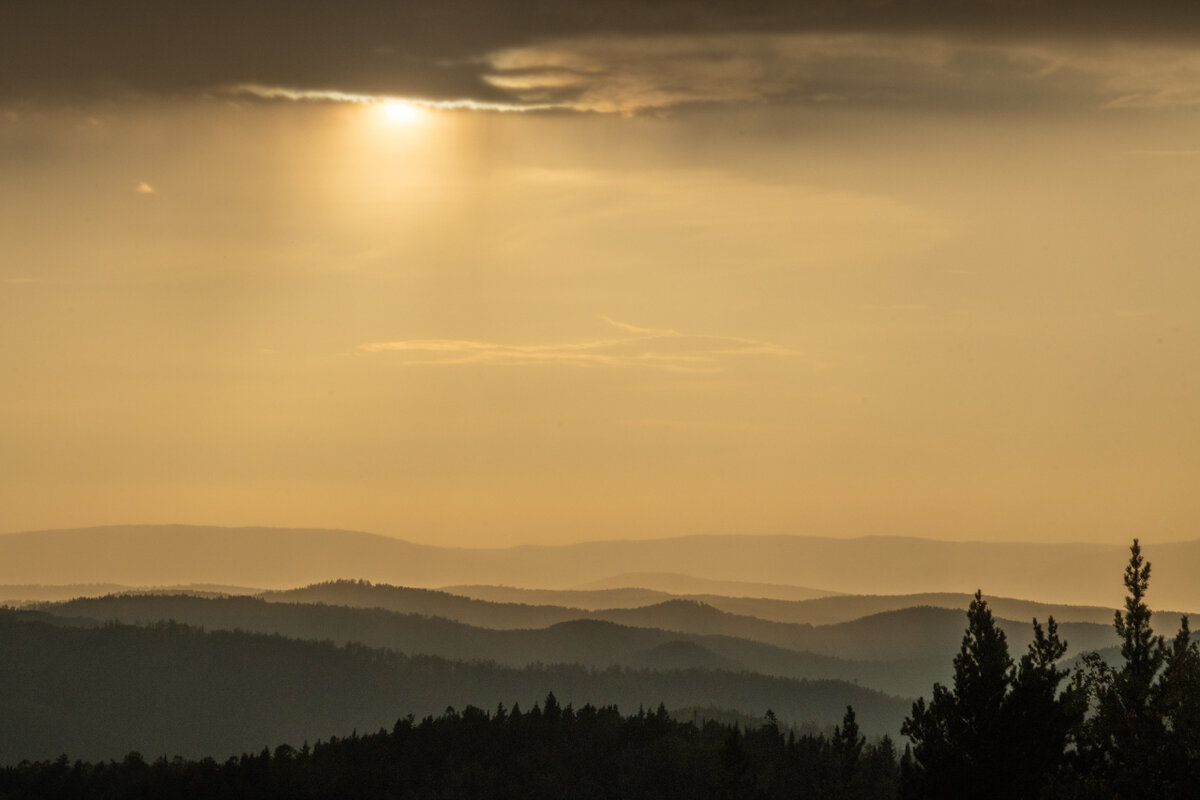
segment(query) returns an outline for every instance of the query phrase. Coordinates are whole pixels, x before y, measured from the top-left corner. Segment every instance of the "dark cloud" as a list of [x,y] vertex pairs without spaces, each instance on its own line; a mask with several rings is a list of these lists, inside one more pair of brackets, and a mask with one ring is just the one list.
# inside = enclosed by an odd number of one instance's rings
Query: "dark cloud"
[[[596,0],[426,0],[422,2],[387,2],[383,0],[219,0],[162,2],[158,0],[44,0],[7,4],[0,14],[0,98],[33,100],[122,94],[191,95],[245,85],[495,103],[570,103],[587,89],[588,73],[576,86],[565,72],[551,63],[529,63],[498,73],[491,57],[496,53],[584,39],[634,37],[654,55],[653,39],[664,37],[719,37],[742,34],[941,35],[974,42],[1039,38],[1118,37],[1170,41],[1200,34],[1200,4],[1190,0],[1148,0],[1137,4],[1114,0],[850,0],[678,0],[671,2]],[[796,84],[766,93],[778,96],[837,95],[839,88]],[[590,70],[609,73],[621,70],[619,61],[593,58]],[[885,80],[867,93],[896,95]],[[531,75],[554,78],[537,81],[511,80]],[[987,64],[974,64],[973,72],[987,71]],[[851,65],[852,74],[871,65]]]

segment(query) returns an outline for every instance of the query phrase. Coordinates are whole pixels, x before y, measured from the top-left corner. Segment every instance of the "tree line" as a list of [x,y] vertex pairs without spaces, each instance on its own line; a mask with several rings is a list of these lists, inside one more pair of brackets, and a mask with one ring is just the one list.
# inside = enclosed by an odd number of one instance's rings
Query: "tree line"
[[893,797],[899,770],[894,745],[888,737],[871,744],[860,734],[852,708],[830,736],[785,731],[771,713],[760,727],[750,728],[711,722],[698,725],[673,719],[661,704],[657,710],[623,717],[615,706],[561,706],[552,693],[529,711],[501,706],[491,713],[472,706],[416,721],[409,715],[391,729],[294,747],[286,745],[220,761],[161,758],[149,763],[137,752],[107,763],[70,762],[65,756],[54,761],[26,763],[0,770],[0,797],[7,798],[213,798],[504,798],[606,800],[637,798],[847,798],[882,800]]

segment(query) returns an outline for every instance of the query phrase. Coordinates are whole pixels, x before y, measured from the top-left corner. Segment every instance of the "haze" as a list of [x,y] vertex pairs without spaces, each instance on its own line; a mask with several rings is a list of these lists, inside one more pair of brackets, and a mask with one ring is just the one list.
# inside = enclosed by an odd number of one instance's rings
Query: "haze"
[[1058,4],[1056,15],[1015,1],[955,15],[919,4],[833,10],[820,3],[645,7],[585,3],[531,17],[522,3],[452,3],[425,15],[367,1],[329,6],[212,3],[173,15],[125,6],[97,12],[54,1],[14,10],[0,37],[0,532],[144,522],[355,529],[459,547],[709,534],[904,535],[959,540],[1155,543],[1195,538],[1200,515],[1200,346],[1195,221],[1200,218],[1200,62],[1193,5],[1149,2],[1134,20],[1117,4]]

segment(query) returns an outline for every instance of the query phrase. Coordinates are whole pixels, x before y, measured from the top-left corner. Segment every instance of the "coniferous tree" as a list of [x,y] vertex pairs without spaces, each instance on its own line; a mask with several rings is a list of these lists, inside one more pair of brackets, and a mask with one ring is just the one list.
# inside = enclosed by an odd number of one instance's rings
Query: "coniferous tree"
[[968,625],[959,654],[954,658],[953,690],[939,683],[934,685],[932,698],[927,706],[922,697],[914,703],[911,716],[903,723],[902,731],[913,743],[913,760],[906,773],[906,796],[937,800],[964,797],[1003,797],[992,793],[997,787],[1003,769],[1002,756],[1007,732],[1002,715],[1004,699],[1008,689],[1012,664],[1005,635],[996,625],[990,610],[978,591],[968,610]]
[[1016,666],[1009,655],[1005,634],[999,628],[978,591],[968,611],[968,627],[956,659],[953,690],[936,683],[930,704],[919,698],[901,730],[913,742],[901,765],[904,796],[932,800],[943,798],[1032,798],[1044,793],[1062,764],[1070,730],[1083,718],[1085,693],[1079,688],[1058,689],[1069,672],[1056,666],[1067,649],[1051,616],[1045,629],[1034,619],[1034,640]]
[[1013,797],[1034,797],[1045,793],[1064,763],[1064,755],[1072,732],[1082,723],[1087,706],[1087,693],[1077,686],[1070,685],[1060,692],[1060,687],[1069,675],[1069,670],[1058,666],[1067,649],[1067,644],[1059,638],[1055,620],[1051,616],[1044,631],[1037,619],[1033,620],[1034,638],[1013,672],[1011,691],[1006,702],[1011,761],[1020,767],[1011,775]]
[[856,716],[852,706],[847,706],[846,713],[840,726],[835,726],[831,742],[831,749],[834,760],[844,780],[848,780],[857,771],[866,741],[865,736],[860,735],[860,730],[856,720]]
[[866,789],[862,766],[866,738],[861,734],[852,705],[847,707],[841,726],[835,726],[829,745],[832,767],[831,784],[832,796],[849,800],[863,796]]
[[1150,564],[1143,559],[1139,541],[1134,538],[1129,562],[1124,571],[1124,583],[1127,590],[1124,612],[1115,612],[1114,627],[1121,640],[1122,666],[1110,669],[1095,657],[1089,661],[1089,674],[1084,684],[1094,695],[1096,712],[1080,732],[1081,759],[1086,777],[1122,800],[1162,796],[1164,728],[1163,717],[1151,702],[1156,678],[1167,656],[1163,638],[1154,634],[1150,623],[1152,614],[1145,600],[1149,588]]
[[1164,654],[1164,668],[1153,690],[1152,701],[1155,710],[1162,718],[1165,728],[1164,741],[1159,751],[1164,767],[1162,776],[1164,797],[1181,799],[1200,797],[1200,645],[1192,639],[1187,616],[1183,616],[1179,630]]

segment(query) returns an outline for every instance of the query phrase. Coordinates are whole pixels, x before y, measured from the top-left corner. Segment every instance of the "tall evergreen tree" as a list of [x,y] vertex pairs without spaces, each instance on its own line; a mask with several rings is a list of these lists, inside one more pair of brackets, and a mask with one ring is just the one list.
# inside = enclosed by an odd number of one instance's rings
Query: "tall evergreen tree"
[[1183,615],[1179,631],[1164,652],[1164,668],[1152,692],[1151,702],[1156,712],[1161,715],[1165,727],[1164,740],[1159,750],[1163,763],[1164,797],[1181,799],[1200,797],[1200,644],[1192,640],[1188,617]]
[[1134,539],[1129,562],[1123,575],[1127,593],[1124,612],[1115,612],[1114,628],[1122,640],[1121,651],[1123,662],[1117,669],[1109,669],[1096,658],[1089,663],[1090,674],[1087,683],[1095,698],[1097,712],[1080,733],[1080,749],[1085,772],[1121,800],[1163,796],[1163,747],[1165,730],[1162,715],[1152,702],[1155,679],[1167,659],[1163,637],[1155,635],[1151,626],[1152,613],[1144,600],[1148,591],[1151,565],[1142,558],[1139,540]]
[[842,724],[835,727],[829,743],[829,751],[832,770],[830,786],[832,796],[852,800],[864,796],[866,789],[866,777],[863,773],[862,762],[866,740],[861,734],[852,705],[847,707]]
[[914,704],[911,716],[903,722],[902,731],[913,743],[913,761],[905,776],[906,796],[938,800],[972,796],[980,798],[1006,796],[992,793],[1003,776],[1003,754],[1007,733],[1002,717],[1003,702],[1008,689],[1012,664],[1005,635],[996,625],[990,610],[978,591],[968,610],[968,625],[959,653],[954,660],[954,678],[952,691],[939,683],[934,685],[932,698],[928,706],[922,697]]
[[1045,793],[1049,782],[1063,765],[1065,752],[1072,732],[1082,723],[1087,707],[1087,693],[1077,686],[1072,684],[1060,691],[1060,687],[1069,675],[1069,670],[1058,666],[1067,649],[1067,644],[1059,638],[1055,620],[1051,616],[1044,631],[1037,619],[1033,619],[1034,639],[1014,670],[1011,691],[1006,703],[1012,761],[1020,767],[1011,776],[1013,797],[1035,797]]
[[935,683],[930,704],[919,698],[901,730],[912,741],[912,754],[902,763],[904,797],[931,799],[967,797],[990,798],[1036,797],[1044,792],[1052,776],[1061,767],[1069,732],[1083,716],[1084,696],[1079,689],[1058,690],[1069,671],[1056,666],[1066,651],[1066,643],[1059,639],[1055,621],[1050,617],[1046,630],[1034,619],[1034,639],[1026,653],[1015,666],[1008,652],[1006,639],[978,591],[968,611],[968,627],[956,659],[953,691]]

